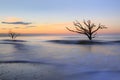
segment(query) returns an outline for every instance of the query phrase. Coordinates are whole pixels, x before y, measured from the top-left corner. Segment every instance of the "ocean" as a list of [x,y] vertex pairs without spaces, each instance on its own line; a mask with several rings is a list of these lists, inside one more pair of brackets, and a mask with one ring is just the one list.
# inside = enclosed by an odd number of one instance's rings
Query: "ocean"
[[120,80],[120,35],[100,35],[96,37],[93,41],[88,41],[87,37],[76,35],[42,35],[38,36],[22,36],[18,37],[16,41],[7,40],[10,38],[8,37],[0,37],[0,80]]

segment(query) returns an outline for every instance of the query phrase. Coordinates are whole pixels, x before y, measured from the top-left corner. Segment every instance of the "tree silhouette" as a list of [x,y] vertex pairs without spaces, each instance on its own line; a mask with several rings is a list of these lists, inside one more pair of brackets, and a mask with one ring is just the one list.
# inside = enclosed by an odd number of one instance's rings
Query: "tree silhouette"
[[17,39],[15,38],[18,37],[20,34],[10,31],[9,30],[8,36],[13,40]]
[[86,20],[83,21],[84,25],[84,26],[79,22],[76,20],[77,21],[73,22],[74,25],[76,30],[73,30],[67,27],[66,27],[69,31],[77,33],[86,35],[89,39],[89,40],[93,40],[91,39],[95,38],[96,35],[98,30],[108,28],[106,27],[105,26],[100,24],[97,26],[93,23],[91,23],[91,20],[85,21]]

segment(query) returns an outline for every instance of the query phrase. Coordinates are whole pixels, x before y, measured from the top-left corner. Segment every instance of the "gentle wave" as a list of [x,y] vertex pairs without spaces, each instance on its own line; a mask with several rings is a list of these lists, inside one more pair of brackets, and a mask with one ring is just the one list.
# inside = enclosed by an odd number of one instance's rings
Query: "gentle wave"
[[101,41],[93,40],[95,41],[83,40],[50,40],[46,42],[52,42],[62,44],[80,44],[87,45],[88,43],[88,45],[101,44],[109,44],[120,43],[120,41]]
[[12,61],[0,61],[0,64],[42,64],[47,65],[60,66],[58,67],[63,66],[63,64],[55,63],[48,62],[40,61],[32,61],[20,60],[14,60]]
[[0,61],[0,64],[5,63],[32,63],[45,64],[50,64],[48,63],[43,62],[31,61],[20,60],[16,60],[14,61]]
[[1,40],[3,41],[14,42],[28,42],[24,40],[14,40],[4,39],[6,40]]

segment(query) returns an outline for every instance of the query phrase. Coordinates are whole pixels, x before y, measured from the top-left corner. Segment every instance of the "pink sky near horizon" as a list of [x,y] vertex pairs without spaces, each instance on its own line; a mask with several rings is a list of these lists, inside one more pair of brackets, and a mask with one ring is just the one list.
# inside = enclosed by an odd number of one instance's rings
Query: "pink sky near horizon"
[[[13,30],[14,32],[26,34],[76,34],[72,32],[71,32],[66,29],[66,27],[68,27],[75,30],[75,28],[72,21],[71,22],[67,22],[51,23],[39,23],[29,25],[31,26],[35,26],[33,27],[25,27],[28,25],[23,25],[7,24],[0,24],[0,33],[7,33],[10,31],[8,30]],[[104,25],[109,28],[101,30],[99,30],[98,33],[103,34],[101,33],[106,34],[119,34],[120,32],[119,24],[115,21],[114,22],[112,21],[107,22],[107,19],[105,23],[105,21],[100,23],[102,24],[103,22],[103,26]],[[22,19],[14,17],[11,17],[7,18],[3,21],[9,22],[13,22],[22,21]],[[98,21],[93,21],[97,26],[100,22]],[[80,23],[84,25],[83,22],[83,20],[81,20]]]

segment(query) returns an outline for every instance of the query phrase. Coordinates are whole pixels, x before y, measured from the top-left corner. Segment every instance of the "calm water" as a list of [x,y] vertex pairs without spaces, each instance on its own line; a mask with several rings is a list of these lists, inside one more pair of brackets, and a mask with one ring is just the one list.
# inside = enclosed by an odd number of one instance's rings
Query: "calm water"
[[[16,69],[17,70],[22,68],[24,70],[28,70],[27,72],[32,69],[33,74],[36,69],[40,70],[41,71],[42,69],[41,75],[43,74],[49,78],[50,79],[44,78],[40,80],[44,80],[54,79],[59,80],[120,80],[120,35],[105,35],[97,37],[95,40],[102,42],[106,42],[107,44],[81,44],[74,44],[75,40],[82,40],[86,39],[86,37],[72,36],[38,36],[20,37],[17,39],[24,40],[24,42],[13,42],[5,40],[6,39],[8,39],[8,37],[1,37],[0,40],[0,73],[5,72],[4,68],[5,69],[8,69],[9,72],[5,73],[7,74],[7,76],[9,76],[8,74],[11,73],[11,67],[16,66],[15,70]],[[34,66],[29,64],[38,64],[37,68]],[[47,69],[49,74],[44,73],[46,72]],[[7,64],[12,65],[6,67]],[[57,42],[53,42],[57,40],[60,40]],[[68,40],[69,44],[65,42],[67,42]],[[29,79],[29,77],[25,78],[28,79]],[[4,73],[4,76],[5,78],[5,74]],[[20,80],[24,80],[24,77],[23,79]],[[24,65],[22,64],[23,62],[24,64]],[[28,64],[29,65],[29,69],[28,66]],[[24,73],[27,74],[29,74],[28,73]],[[0,78],[4,78],[2,77],[0,77]],[[119,41],[117,42],[114,41]],[[36,80],[38,79],[33,79]],[[53,72],[54,70],[54,74]]]

